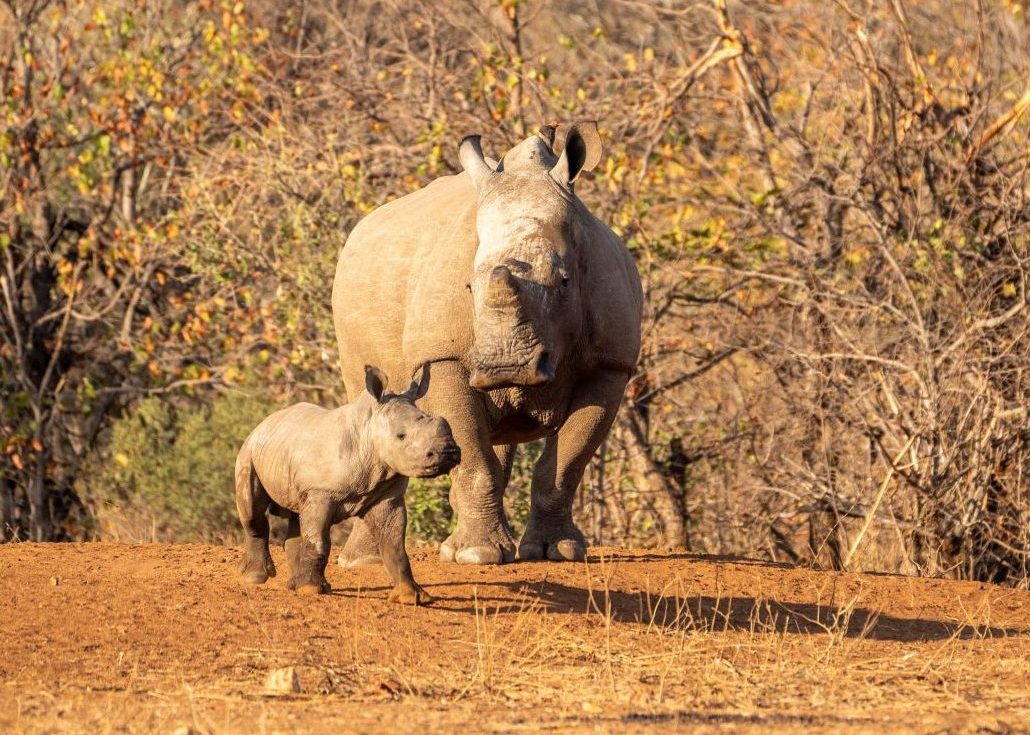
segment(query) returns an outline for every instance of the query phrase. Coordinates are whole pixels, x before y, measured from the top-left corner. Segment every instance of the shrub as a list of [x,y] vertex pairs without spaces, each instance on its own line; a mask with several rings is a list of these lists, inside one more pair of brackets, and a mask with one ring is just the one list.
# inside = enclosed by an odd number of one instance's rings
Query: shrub
[[79,480],[79,493],[94,510],[97,536],[119,540],[190,540],[223,541],[234,536],[238,527],[233,492],[233,469],[237,451],[248,434],[275,407],[269,400],[239,390],[217,396],[208,406],[190,404],[178,406],[162,398],[151,397],[142,401],[113,425],[110,443]]

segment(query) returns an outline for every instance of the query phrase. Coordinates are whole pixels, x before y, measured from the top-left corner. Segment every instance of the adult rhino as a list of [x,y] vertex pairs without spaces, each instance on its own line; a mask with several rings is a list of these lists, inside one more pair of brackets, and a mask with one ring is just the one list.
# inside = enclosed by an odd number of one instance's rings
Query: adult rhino
[[[639,353],[642,292],[634,260],[620,239],[588,211],[572,187],[581,172],[593,168],[600,159],[600,139],[593,124],[544,128],[507,152],[498,164],[484,158],[478,135],[465,138],[458,147],[463,173],[438,179],[422,189],[377,208],[353,229],[339,258],[331,300],[347,395],[358,396],[365,385],[365,364],[379,365],[392,386],[407,386],[420,365],[431,363],[429,391],[418,403],[423,410],[448,420],[463,460],[453,471],[450,500],[457,517],[456,529],[441,546],[442,560],[491,565],[514,561],[516,548],[502,504],[516,444],[545,437],[545,446],[533,472],[528,525],[517,547],[520,559],[576,560],[585,557],[585,538],[572,521],[572,499],[587,464],[610,429]],[[345,565],[373,562],[378,554],[370,533],[358,522],[339,560]]]

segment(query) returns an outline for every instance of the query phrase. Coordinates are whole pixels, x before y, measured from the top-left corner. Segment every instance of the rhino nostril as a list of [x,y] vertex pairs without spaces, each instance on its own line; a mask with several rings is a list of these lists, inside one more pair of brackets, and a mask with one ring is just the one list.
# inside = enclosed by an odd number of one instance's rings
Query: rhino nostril
[[545,350],[540,352],[535,365],[536,376],[546,381],[555,378],[555,371],[550,359],[550,353]]
[[433,451],[428,451],[426,455],[428,459],[429,458],[431,459],[435,456],[435,452]]

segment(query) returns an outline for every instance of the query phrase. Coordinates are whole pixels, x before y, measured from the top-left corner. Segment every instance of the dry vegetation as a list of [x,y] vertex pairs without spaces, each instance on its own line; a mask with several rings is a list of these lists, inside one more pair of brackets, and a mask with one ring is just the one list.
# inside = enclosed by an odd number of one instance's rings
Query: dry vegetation
[[[327,301],[332,268],[349,228],[371,208],[457,168],[455,144],[466,133],[481,132],[495,155],[545,121],[598,119],[608,154],[578,192],[631,245],[648,294],[645,352],[617,427],[589,471],[576,505],[578,522],[594,544],[664,545],[790,561],[1026,584],[1028,557],[1028,334],[1030,26],[1024,5],[1010,0],[698,2],[464,0],[396,2],[172,2],[7,0],[0,5],[0,192],[0,533],[9,538],[224,538],[231,458],[201,432],[205,416],[232,417],[241,401],[341,400]],[[439,487],[412,492],[417,528],[430,538],[450,521]],[[525,507],[525,477],[518,473],[511,490],[513,514]],[[229,445],[248,430],[242,419],[218,424]],[[212,511],[182,523],[201,492]]]

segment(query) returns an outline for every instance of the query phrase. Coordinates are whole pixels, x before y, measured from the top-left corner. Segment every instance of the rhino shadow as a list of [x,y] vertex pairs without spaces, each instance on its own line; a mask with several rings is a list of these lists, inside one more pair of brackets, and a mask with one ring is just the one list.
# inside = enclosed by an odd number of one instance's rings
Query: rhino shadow
[[[441,589],[433,591],[448,611],[475,614],[477,603],[480,613],[485,608],[488,614],[515,615],[532,609],[555,613],[610,616],[614,623],[651,625],[661,628],[715,632],[750,631],[761,633],[826,634],[832,631],[849,638],[905,642],[933,641],[954,638],[962,640],[1030,635],[1030,629],[990,626],[976,626],[922,618],[904,618],[863,607],[791,602],[745,596],[717,598],[708,595],[662,596],[616,590],[588,589],[546,580],[538,583],[516,582],[494,582],[476,583],[476,598],[449,596]],[[426,588],[443,588],[460,583],[439,583]],[[453,603],[470,603],[456,608]]]

